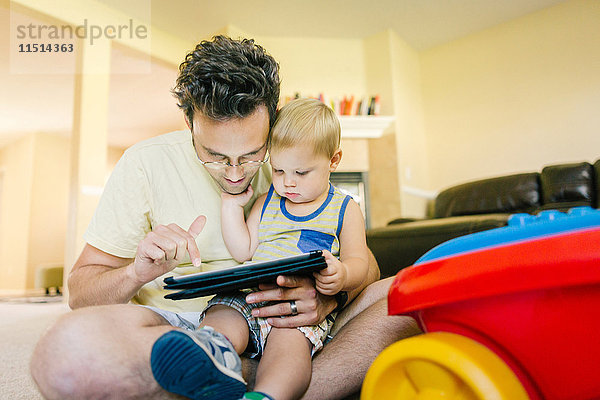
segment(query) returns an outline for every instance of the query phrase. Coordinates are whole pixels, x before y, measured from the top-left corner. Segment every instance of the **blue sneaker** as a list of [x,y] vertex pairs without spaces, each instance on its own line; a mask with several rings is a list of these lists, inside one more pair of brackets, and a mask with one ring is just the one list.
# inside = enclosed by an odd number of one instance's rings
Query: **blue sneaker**
[[208,326],[193,332],[173,330],[161,336],[154,344],[151,353],[151,368],[155,379],[163,389],[195,400],[208,399],[236,400],[241,398],[246,390],[246,384],[242,377],[241,370],[241,360],[231,344],[223,335]]

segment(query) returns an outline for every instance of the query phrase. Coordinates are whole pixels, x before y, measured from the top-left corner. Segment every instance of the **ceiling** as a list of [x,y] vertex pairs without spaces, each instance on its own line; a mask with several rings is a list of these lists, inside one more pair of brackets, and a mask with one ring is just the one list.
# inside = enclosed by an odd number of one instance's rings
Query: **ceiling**
[[146,1],[151,1],[151,22],[156,27],[193,42],[203,39],[227,25],[231,24],[256,36],[347,38],[363,38],[390,28],[394,30],[409,44],[417,50],[423,50],[564,1],[560,0],[336,0],[220,0],[179,0],[175,1],[155,0],[99,0],[105,4],[141,19],[147,18],[147,7],[142,6]]
[[[254,0],[201,0],[97,0],[191,43],[208,37],[229,24],[257,36],[343,38],[364,38],[388,28],[395,30],[407,43],[417,50],[424,50],[466,35],[562,2],[562,0],[377,0],[370,2],[362,0]],[[26,133],[46,132],[69,136],[72,126],[73,94],[73,76],[68,74],[27,74],[11,69],[9,57],[1,57],[0,63],[0,147]],[[109,107],[109,144],[119,147],[126,147],[142,139],[186,126],[169,91],[177,75],[176,67],[152,60],[151,72],[144,74],[112,74],[110,84]],[[0,2],[0,25],[6,30],[0,37],[0,52],[10,54],[11,42],[9,36],[10,10]],[[122,65],[135,60],[135,55],[117,46],[112,52],[112,63]],[[151,21],[139,11],[147,8],[147,1],[151,1]],[[40,16],[21,14],[21,18],[35,20]]]

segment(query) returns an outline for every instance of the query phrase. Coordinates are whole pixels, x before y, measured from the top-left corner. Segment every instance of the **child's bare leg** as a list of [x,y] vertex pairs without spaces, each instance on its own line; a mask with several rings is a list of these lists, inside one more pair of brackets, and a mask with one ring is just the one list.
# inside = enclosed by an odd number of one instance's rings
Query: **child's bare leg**
[[245,350],[248,344],[249,332],[248,324],[245,318],[237,311],[229,307],[218,304],[209,308],[206,312],[200,327],[206,326],[210,326],[216,331],[224,335],[232,344],[239,356]]
[[311,374],[311,355],[312,345],[302,332],[294,328],[289,329],[283,328],[272,328],[269,334],[265,348],[257,369],[255,391],[265,393],[278,400],[299,399],[306,390],[310,382]]

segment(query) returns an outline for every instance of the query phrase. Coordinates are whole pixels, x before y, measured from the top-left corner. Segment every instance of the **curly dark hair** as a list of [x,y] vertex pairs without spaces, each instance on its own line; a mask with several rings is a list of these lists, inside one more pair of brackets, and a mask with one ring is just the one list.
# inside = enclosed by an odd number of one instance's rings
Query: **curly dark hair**
[[237,117],[242,119],[253,113],[257,107],[264,105],[268,109],[271,127],[274,122],[280,91],[279,66],[275,59],[251,39],[235,40],[219,34],[210,41],[205,40],[198,44],[192,52],[188,53],[184,61],[179,68],[180,72],[172,92],[178,101],[178,106],[183,110],[191,127],[196,109],[214,120],[226,120]]

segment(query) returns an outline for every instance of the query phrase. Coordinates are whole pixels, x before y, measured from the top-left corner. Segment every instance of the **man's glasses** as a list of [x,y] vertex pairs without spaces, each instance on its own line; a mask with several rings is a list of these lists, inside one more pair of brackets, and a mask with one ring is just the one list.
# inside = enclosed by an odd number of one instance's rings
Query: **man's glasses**
[[269,154],[267,152],[263,160],[254,160],[241,162],[236,164],[232,164],[229,162],[207,162],[203,161],[198,157],[199,162],[206,168],[215,171],[222,171],[230,167],[238,167],[242,168],[247,171],[257,169],[267,162],[269,158]]
[[[204,167],[210,170],[217,171],[223,171],[230,167],[240,167],[246,171],[258,169],[269,160],[269,152],[267,151],[263,160],[253,160],[241,162],[237,164],[231,164],[229,161],[225,162],[209,161],[205,161],[201,160],[196,150],[196,154],[199,161]],[[192,134],[192,144],[195,150],[196,149],[194,138]],[[266,142],[263,147],[267,146]]]

